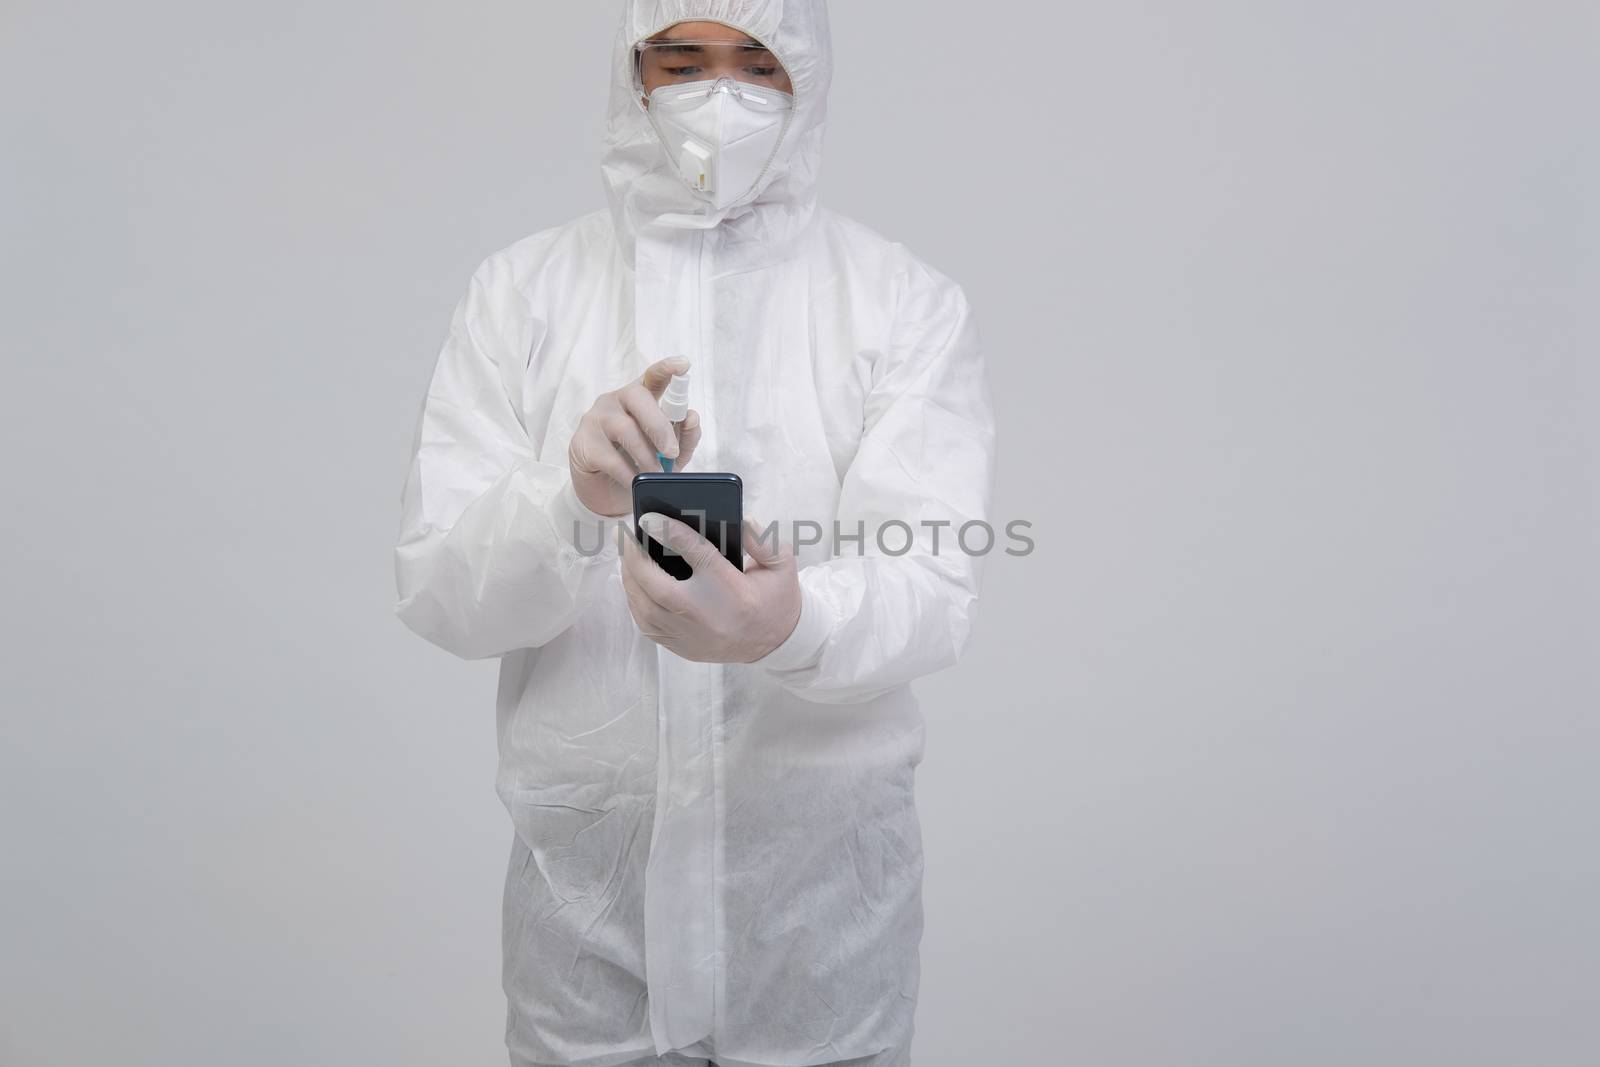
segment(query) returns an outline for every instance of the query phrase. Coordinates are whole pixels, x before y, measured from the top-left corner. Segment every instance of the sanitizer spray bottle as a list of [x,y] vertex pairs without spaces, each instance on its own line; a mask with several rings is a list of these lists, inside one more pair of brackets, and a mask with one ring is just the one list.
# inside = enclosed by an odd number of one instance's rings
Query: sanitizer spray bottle
[[[663,394],[660,404],[663,412],[672,424],[675,435],[681,440],[683,424],[687,416],[689,408],[689,392],[690,374],[687,372],[673,376]],[[658,457],[664,472],[672,473],[675,461],[658,453]]]

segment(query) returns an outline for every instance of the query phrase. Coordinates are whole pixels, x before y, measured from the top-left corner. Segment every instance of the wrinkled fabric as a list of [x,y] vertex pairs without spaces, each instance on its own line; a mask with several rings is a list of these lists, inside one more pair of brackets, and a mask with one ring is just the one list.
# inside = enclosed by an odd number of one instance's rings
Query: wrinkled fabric
[[[954,549],[954,530],[987,516],[994,433],[979,341],[961,288],[903,248],[815,203],[831,59],[822,1],[628,2],[616,48],[604,170],[610,208],[527,238],[483,262],[456,309],[420,418],[396,557],[400,618],[420,635],[463,658],[499,657],[497,789],[515,828],[503,913],[507,1038],[513,1064],[609,1067],[673,1053],[735,1067],[794,1067],[857,1060],[874,1067],[907,1063],[918,984],[922,853],[912,788],[924,727],[908,682],[955,662],[971,627],[981,561]],[[803,610],[793,635],[755,665],[685,662],[641,637],[626,607],[614,541],[603,541],[571,487],[565,449],[579,420],[595,399],[668,354],[689,356],[704,435],[690,469],[735,471],[745,482],[745,515],[784,525],[800,519],[853,540],[797,545]],[[686,18],[725,21],[770,45],[795,82],[795,117],[750,202],[716,211],[680,182],[630,89],[633,44]],[[890,520],[908,524],[879,541],[875,532]]]

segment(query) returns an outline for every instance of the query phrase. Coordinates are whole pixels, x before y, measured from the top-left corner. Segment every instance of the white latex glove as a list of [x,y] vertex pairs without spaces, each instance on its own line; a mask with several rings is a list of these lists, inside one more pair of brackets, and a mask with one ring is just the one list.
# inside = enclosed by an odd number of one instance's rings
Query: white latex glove
[[632,511],[631,482],[636,473],[662,471],[658,455],[677,460],[675,470],[682,470],[688,463],[701,437],[700,416],[691,409],[682,423],[682,441],[660,407],[659,400],[674,374],[680,374],[689,369],[689,361],[681,357],[658,361],[647,368],[639,380],[600,396],[582,418],[570,441],[568,458],[573,486],[579,500],[595,514],[617,517]]
[[747,565],[743,573],[731,565],[709,541],[685,524],[653,512],[639,517],[644,533],[684,558],[694,572],[691,578],[681,581],[664,572],[632,537],[624,537],[621,576],[633,618],[644,635],[684,659],[698,662],[748,663],[762,658],[790,637],[801,616],[801,594],[795,557],[787,547],[757,540],[760,528],[747,519],[741,532]]

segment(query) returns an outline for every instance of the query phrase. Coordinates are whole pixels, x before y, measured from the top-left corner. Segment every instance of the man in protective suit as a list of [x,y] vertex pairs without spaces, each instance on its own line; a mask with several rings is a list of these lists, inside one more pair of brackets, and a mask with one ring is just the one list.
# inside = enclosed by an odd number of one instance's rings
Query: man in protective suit
[[[887,1067],[908,1064],[918,980],[922,854],[912,786],[924,731],[909,681],[954,663],[967,639],[978,589],[978,558],[963,547],[985,538],[993,430],[980,346],[963,292],[903,248],[815,203],[831,60],[824,0],[628,0],[616,49],[604,168],[610,208],[524,239],[482,263],[458,306],[425,399],[397,551],[400,618],[423,637],[464,658],[499,657],[497,789],[515,825],[503,922],[508,1048],[515,1067],[590,1067],[658,1063],[769,1067],[846,1063]],[[632,474],[661,468],[658,456],[743,477],[746,515],[825,532],[792,548],[746,531],[743,573],[684,525],[650,519],[646,527],[694,566],[691,580],[674,581],[628,538],[600,538],[597,524],[629,513]],[[691,371],[693,412],[674,425],[656,403],[671,376]]]

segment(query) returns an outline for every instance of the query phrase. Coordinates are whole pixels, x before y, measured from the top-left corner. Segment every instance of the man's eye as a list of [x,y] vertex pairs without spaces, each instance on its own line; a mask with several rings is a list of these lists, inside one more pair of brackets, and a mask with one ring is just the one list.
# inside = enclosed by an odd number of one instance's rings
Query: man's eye
[[755,77],[768,78],[776,76],[778,68],[772,66],[746,67],[748,73]]
[[692,75],[700,72],[701,68],[697,66],[673,66],[665,68],[665,72],[670,75],[676,77],[680,77]]

